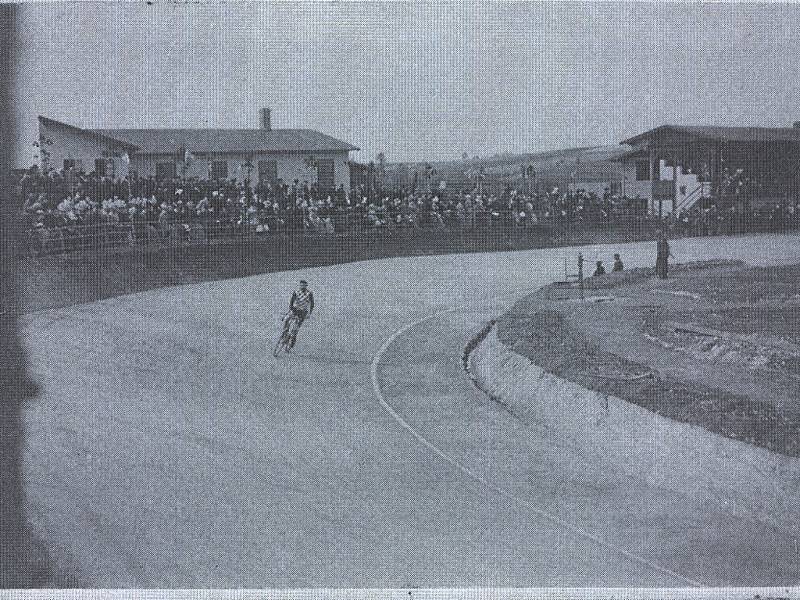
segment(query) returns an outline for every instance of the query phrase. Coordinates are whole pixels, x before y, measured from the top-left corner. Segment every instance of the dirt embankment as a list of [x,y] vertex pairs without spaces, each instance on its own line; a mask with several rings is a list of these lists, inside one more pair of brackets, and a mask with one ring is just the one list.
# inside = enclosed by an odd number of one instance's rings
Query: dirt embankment
[[605,463],[652,488],[670,490],[690,497],[692,502],[716,506],[737,518],[767,524],[777,530],[796,533],[800,517],[800,506],[796,499],[800,481],[800,461],[741,441],[710,434],[701,428],[663,416],[621,398],[595,391],[547,372],[527,358],[511,350],[498,339],[495,328],[474,347],[468,358],[470,375],[478,388],[500,403],[521,422],[543,432],[549,437],[574,445],[583,453]]
[[623,399],[676,421],[697,425],[715,433],[793,457],[800,456],[800,305],[800,266],[752,268],[739,263],[715,262],[678,266],[667,281],[654,279],[649,269],[588,279],[583,300],[576,286],[554,284],[522,300],[497,321],[498,339],[513,351],[524,356],[548,372],[589,389]]

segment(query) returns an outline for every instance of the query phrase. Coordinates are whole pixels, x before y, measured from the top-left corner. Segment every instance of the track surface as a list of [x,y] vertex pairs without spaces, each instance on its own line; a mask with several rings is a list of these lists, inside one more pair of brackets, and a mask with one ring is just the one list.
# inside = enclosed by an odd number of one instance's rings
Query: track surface
[[[563,276],[563,257],[574,261],[577,248],[512,253],[438,256],[374,261],[166,289],[28,316],[26,330],[33,368],[46,391],[27,408],[26,476],[30,519],[60,568],[90,587],[641,586],[792,584],[800,580],[800,562],[793,522],[782,532],[736,518],[735,506],[709,505],[623,477],[603,457],[591,456],[508,413],[473,389],[461,369],[459,353],[469,336],[519,295]],[[787,235],[675,241],[673,251],[679,262],[720,256],[762,264],[800,262],[800,238]],[[302,330],[295,355],[274,359],[270,353],[290,291],[300,277],[308,279],[320,306]],[[654,243],[582,248],[587,260],[608,259],[619,250],[629,267],[653,262]],[[458,309],[409,328],[385,344],[401,328],[450,307]],[[376,397],[370,370],[377,353],[376,385],[394,415]]]

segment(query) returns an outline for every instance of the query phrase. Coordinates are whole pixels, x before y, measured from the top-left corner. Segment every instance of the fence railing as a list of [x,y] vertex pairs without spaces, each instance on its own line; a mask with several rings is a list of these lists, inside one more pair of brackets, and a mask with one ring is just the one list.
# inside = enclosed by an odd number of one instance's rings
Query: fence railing
[[[290,232],[286,226],[272,229],[266,227],[224,222],[193,220],[185,222],[172,222],[166,223],[157,221],[68,225],[48,228],[36,227],[28,230],[25,241],[28,252],[35,254],[56,254],[66,252],[86,250],[102,250],[128,246],[160,247],[203,245],[239,239],[256,239]],[[317,231],[300,228],[291,232],[299,235],[336,235],[335,229]]]
[[254,241],[275,238],[300,237],[307,238],[345,236],[357,236],[370,233],[397,235],[419,232],[447,232],[459,235],[494,236],[527,235],[559,233],[564,234],[586,227],[607,228],[616,226],[639,227],[652,220],[640,215],[623,215],[600,222],[593,217],[584,221],[559,217],[544,219],[529,218],[513,220],[495,214],[467,215],[460,218],[452,215],[426,215],[413,221],[376,221],[363,214],[349,213],[338,213],[314,223],[301,219],[270,219],[258,224],[223,221],[208,219],[194,219],[183,221],[142,221],[65,225],[53,227],[33,227],[27,230],[20,249],[23,253],[36,255],[83,251],[101,251],[124,247],[167,247],[200,246],[233,241]]
[[233,222],[208,219],[194,219],[183,221],[143,221],[66,225],[54,227],[34,227],[27,230],[19,249],[21,254],[40,255],[85,251],[104,252],[115,248],[136,247],[158,248],[204,246],[232,241],[253,242],[260,240],[294,238],[327,238],[339,236],[351,236],[355,239],[368,234],[405,235],[411,239],[416,233],[437,232],[452,234],[464,244],[464,240],[496,238],[566,238],[572,235],[612,233],[647,235],[659,228],[668,228],[673,235],[710,235],[718,233],[742,233],[750,231],[770,231],[800,228],[800,212],[788,219],[765,215],[747,216],[739,213],[734,219],[719,219],[712,221],[683,221],[672,218],[661,219],[633,212],[611,213],[602,219],[594,217],[583,220],[556,216],[545,219],[523,219],[511,220],[488,213],[475,217],[435,217],[431,215],[412,223],[377,223],[362,214],[340,213],[314,223],[301,219],[271,220],[258,224]]

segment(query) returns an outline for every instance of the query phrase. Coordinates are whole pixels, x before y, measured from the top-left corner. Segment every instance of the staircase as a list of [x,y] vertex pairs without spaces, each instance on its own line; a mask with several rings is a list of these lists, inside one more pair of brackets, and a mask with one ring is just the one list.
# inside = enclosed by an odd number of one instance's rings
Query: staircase
[[697,187],[688,194],[682,198],[675,208],[675,213],[679,214],[690,209],[699,201],[703,198],[710,196],[711,188],[711,182],[700,182]]

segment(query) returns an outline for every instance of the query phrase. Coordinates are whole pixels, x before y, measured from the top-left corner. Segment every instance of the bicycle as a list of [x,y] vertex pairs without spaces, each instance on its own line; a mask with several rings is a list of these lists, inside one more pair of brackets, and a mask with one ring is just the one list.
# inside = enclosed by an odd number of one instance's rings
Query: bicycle
[[296,340],[300,325],[300,319],[298,315],[292,312],[287,323],[284,327],[281,333],[273,351],[273,356],[277,357],[282,350],[287,353],[289,353]]

